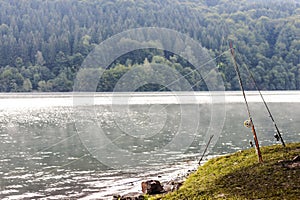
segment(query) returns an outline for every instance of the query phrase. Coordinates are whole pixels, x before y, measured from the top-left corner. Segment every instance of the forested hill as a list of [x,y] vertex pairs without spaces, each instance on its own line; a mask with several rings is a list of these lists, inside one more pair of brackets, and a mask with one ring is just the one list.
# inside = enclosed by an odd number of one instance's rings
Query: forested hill
[[[266,90],[300,89],[300,0],[172,0],[85,0],[0,0],[0,92],[42,91],[72,91],[73,80],[82,62],[89,52],[98,44],[113,35],[129,29],[141,27],[163,27],[173,29],[186,34],[199,41],[205,48],[209,49],[212,57],[216,57],[228,49],[228,40],[234,41],[238,57],[237,60],[240,66],[247,65],[254,74],[260,87]],[[105,72],[99,82],[98,91],[111,91],[118,78],[137,64],[145,62],[159,62],[171,66],[176,66],[176,70],[183,74],[191,73],[189,80],[196,90],[204,90],[205,86],[195,84],[199,75],[192,71],[188,63],[164,52],[152,51],[146,51],[142,53],[133,53],[131,58],[122,62],[118,62]],[[227,90],[238,90],[238,82],[228,56],[222,55],[216,61],[218,69],[222,75]],[[151,85],[140,90],[156,90],[158,86]],[[246,89],[254,89],[253,83],[246,81]]]

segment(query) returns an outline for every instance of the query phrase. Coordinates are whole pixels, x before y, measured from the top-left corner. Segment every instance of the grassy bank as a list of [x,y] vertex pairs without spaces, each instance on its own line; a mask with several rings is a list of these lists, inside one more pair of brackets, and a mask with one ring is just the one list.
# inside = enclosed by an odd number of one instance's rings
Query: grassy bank
[[288,144],[286,149],[279,145],[264,147],[261,149],[264,161],[263,165],[257,162],[257,157],[254,149],[247,150],[209,160],[209,161],[199,168],[194,174],[190,175],[182,187],[176,192],[165,195],[166,196],[155,197],[155,199],[172,199],[176,200],[181,199],[261,199],[300,199],[300,168],[292,169],[285,168],[277,161],[284,160],[292,160],[296,155],[300,155],[300,143],[295,143],[293,144]]

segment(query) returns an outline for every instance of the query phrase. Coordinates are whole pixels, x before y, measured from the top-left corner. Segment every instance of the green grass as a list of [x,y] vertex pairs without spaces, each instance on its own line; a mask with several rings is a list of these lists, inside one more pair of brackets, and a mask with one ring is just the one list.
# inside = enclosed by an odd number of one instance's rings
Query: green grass
[[193,199],[197,200],[202,199],[286,199],[290,200],[295,199],[300,199],[300,169],[288,169],[283,167],[278,161],[281,160],[292,160],[296,155],[300,155],[300,143],[287,144],[287,148],[277,145],[261,148],[262,154],[264,160],[264,164],[259,164],[256,153],[254,149],[247,150],[209,160],[209,161],[199,168],[195,173],[190,175],[183,185],[178,191],[161,196],[152,197],[148,199],[164,199],[168,200],[172,199],[176,200],[185,199]]

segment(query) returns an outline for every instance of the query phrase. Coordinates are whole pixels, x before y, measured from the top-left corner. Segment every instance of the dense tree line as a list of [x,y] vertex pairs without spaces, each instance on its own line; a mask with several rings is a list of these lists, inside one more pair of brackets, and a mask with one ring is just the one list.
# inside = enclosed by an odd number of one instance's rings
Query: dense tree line
[[[228,41],[234,41],[237,53],[237,60],[240,66],[248,66],[253,73],[260,87],[267,90],[300,89],[300,0],[281,1],[277,0],[272,1],[228,0],[115,0],[110,1],[100,0],[32,0],[28,1],[24,0],[0,0],[0,92],[58,91],[72,91],[73,81],[83,60],[96,45],[113,35],[132,28],[145,27],[165,27],[184,33],[197,40],[210,51],[211,56],[217,58],[216,63],[225,83],[227,90],[238,90],[238,82],[230,58],[226,54],[219,56],[228,49]],[[201,77],[188,62],[167,52],[145,50],[139,53],[133,52],[126,59],[121,58],[105,71],[99,82],[98,91],[112,91],[117,80],[125,73],[132,68],[145,65],[145,60],[151,63],[162,63],[175,69],[183,75],[188,74],[187,78],[195,90],[205,90],[206,86],[202,83],[197,84]],[[138,90],[168,90],[160,85],[146,85]],[[255,89],[252,81],[245,81],[246,89]],[[242,71],[244,78],[246,78],[246,74]]]

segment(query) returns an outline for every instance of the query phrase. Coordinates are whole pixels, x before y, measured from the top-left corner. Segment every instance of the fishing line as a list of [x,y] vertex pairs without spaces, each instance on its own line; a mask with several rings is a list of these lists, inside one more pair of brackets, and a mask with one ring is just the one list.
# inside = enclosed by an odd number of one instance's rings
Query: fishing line
[[[195,83],[196,84],[191,85],[191,89],[195,86],[203,81],[205,81],[205,80],[209,75],[212,71],[219,68],[217,65],[216,67],[211,70],[209,70],[211,71],[204,76],[204,78],[200,73],[201,78],[200,80]],[[165,86],[163,87],[166,88],[174,83],[187,76],[193,73],[193,72],[197,72],[199,74],[197,69],[193,70],[187,74],[172,82]],[[223,52],[223,53],[208,61],[199,67],[202,67],[209,63],[210,62],[214,61],[215,60],[220,57],[226,53],[230,51],[230,49],[227,50]],[[159,112],[171,105],[167,105],[161,108],[158,112]],[[158,93],[162,90],[161,89],[159,90],[152,93]]]
[[[157,91],[153,92],[154,94],[157,93],[161,92],[163,88],[164,89],[165,89],[175,83],[193,73],[196,72],[198,73],[198,71],[199,70],[195,69],[193,70],[192,70],[188,73],[184,75],[177,79],[178,80],[173,81]],[[209,60],[203,64],[198,67],[199,68],[203,67],[209,63],[215,60],[220,57],[226,53],[230,51],[230,49],[226,50],[224,52],[217,56]],[[195,85],[197,85],[198,81],[197,83],[191,86],[192,89]],[[215,70],[214,69],[218,68],[218,66],[216,67],[209,71]],[[206,74],[206,78],[207,77],[210,72]],[[200,81],[203,81],[204,77],[203,79],[202,77]]]
[[[65,167],[85,157],[90,154],[86,154],[78,158],[77,159],[65,164],[65,165],[60,166],[54,169],[49,172],[50,173],[60,168]],[[78,135],[77,130],[76,128],[76,134],[74,134],[65,139],[46,148],[41,151],[40,151],[36,153],[32,155],[34,155],[45,150],[52,148],[52,147],[57,145],[76,135]],[[202,67],[211,62],[215,60],[223,55],[229,51],[231,50],[229,49],[223,52],[223,53],[208,61],[199,67]],[[196,69],[181,77],[175,81],[174,81],[170,83],[166,86],[164,87],[167,87],[178,81],[183,78],[189,75],[195,71],[199,72]],[[199,83],[200,82],[204,81],[209,75],[212,70],[210,72],[206,74],[203,78],[193,85],[190,87],[193,87]],[[111,141],[113,142],[120,138],[124,136],[125,135],[120,135],[120,136],[116,138],[113,140]],[[159,112],[161,111],[170,105],[166,105],[168,106],[164,106]],[[216,67],[212,69],[214,70],[218,68],[219,67]],[[89,153],[94,153],[96,150],[92,152]],[[155,91],[158,93],[159,93],[159,91]],[[104,145],[102,148],[105,147]],[[147,118],[150,119],[150,117]]]
[[[95,149],[97,150],[89,151],[89,154],[86,154],[74,160],[63,165],[57,167],[47,172],[44,173],[49,174],[57,170],[58,169],[65,167],[82,159],[83,158],[88,156],[89,155],[90,155],[99,150],[99,149]],[[124,135],[121,135],[112,140],[110,141],[114,142],[122,137],[124,137]],[[107,145],[103,145],[101,148],[100,146],[100,149],[106,147],[109,144],[105,144]],[[37,172],[36,174],[40,173],[41,172]]]
[[79,134],[76,133],[62,140],[47,147],[41,150],[40,150],[33,154],[29,155],[29,157],[31,157],[40,153],[46,151],[55,146],[66,141],[67,140]]
[[[75,136],[78,135],[76,127],[75,126],[76,132],[76,134],[74,134],[56,143],[51,145],[51,146],[45,148],[29,156],[31,157],[37,154],[47,150]],[[178,79],[177,80],[170,83],[159,90],[152,93],[159,93],[161,90],[166,88],[176,82],[195,72],[195,71],[198,72],[198,70],[196,69],[188,73],[183,76],[182,76]],[[201,67],[202,67],[211,62],[217,59],[231,50],[232,49],[227,49],[229,50],[226,50],[219,55],[208,61],[200,66]],[[214,70],[218,68],[218,66],[214,68],[208,73],[203,77],[202,77],[201,73],[200,75],[202,78],[193,85],[190,87],[192,88],[201,82],[205,80],[212,70]],[[234,13],[230,13],[226,18],[227,19],[229,19],[232,15]],[[159,112],[163,110],[164,109],[170,105],[166,105],[168,106],[163,107]],[[222,43],[223,43],[225,39],[223,36],[222,39]],[[109,98],[111,97],[106,97]]]

